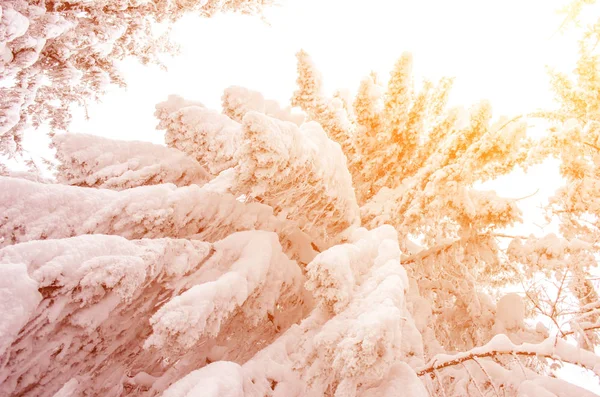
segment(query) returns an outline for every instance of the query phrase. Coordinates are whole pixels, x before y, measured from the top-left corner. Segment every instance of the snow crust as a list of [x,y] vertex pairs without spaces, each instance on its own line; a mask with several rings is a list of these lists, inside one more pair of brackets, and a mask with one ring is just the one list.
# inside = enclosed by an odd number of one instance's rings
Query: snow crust
[[235,122],[225,115],[205,107],[198,103],[186,100],[178,96],[172,95],[168,100],[157,105],[155,115],[159,120],[158,128],[165,129],[165,142],[168,146],[179,150],[194,158],[214,176],[236,164],[233,158],[236,150],[239,146],[242,133],[239,123]]
[[244,116],[251,111],[254,111],[282,121],[288,121],[300,126],[305,120],[305,115],[298,113],[292,113],[290,106],[282,109],[276,101],[265,99],[263,95],[259,92],[238,86],[231,86],[224,90],[222,101],[223,113],[228,116],[234,121],[241,122]]

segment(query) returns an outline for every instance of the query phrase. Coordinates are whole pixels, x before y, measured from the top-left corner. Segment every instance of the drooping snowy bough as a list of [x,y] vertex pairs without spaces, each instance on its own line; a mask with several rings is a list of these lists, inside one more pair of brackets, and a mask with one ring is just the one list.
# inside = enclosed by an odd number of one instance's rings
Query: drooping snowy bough
[[[276,234],[261,231],[235,233],[215,243],[175,239],[131,240],[116,236],[88,235],[64,239],[28,242],[0,250],[0,273],[5,283],[2,290],[4,313],[0,350],[3,358],[0,376],[2,392],[11,395],[51,395],[68,382],[77,382],[80,393],[91,395],[119,395],[128,391],[158,393],[183,374],[211,360],[227,359],[245,361],[263,345],[269,343],[277,333],[299,319],[301,314],[301,271],[297,264],[282,253]],[[232,341],[234,330],[245,330]]]
[[[276,214],[294,221],[308,234],[319,247],[326,247],[332,243],[341,241],[344,231],[359,224],[359,213],[351,178],[346,166],[346,158],[337,144],[329,139],[318,123],[306,123],[299,127],[292,122],[279,120],[253,110],[243,113],[241,124],[220,113],[205,108],[199,104],[172,95],[169,100],[158,105],[156,114],[160,121],[159,128],[166,128],[166,144],[185,152],[207,168],[216,178],[211,182],[217,189],[256,200],[271,206]],[[225,95],[226,105],[231,106],[231,95]]]
[[204,392],[206,396],[274,396],[371,395],[392,395],[402,390],[404,395],[419,396],[428,393],[409,364],[422,365],[422,341],[406,305],[406,290],[409,284],[406,272],[401,265],[396,230],[387,226],[370,231],[358,228],[348,243],[336,246],[318,255],[307,267],[307,287],[316,299],[317,306],[302,322],[293,326],[273,343],[240,367],[232,363],[217,362],[193,372],[170,387],[164,395],[175,397],[192,397]]

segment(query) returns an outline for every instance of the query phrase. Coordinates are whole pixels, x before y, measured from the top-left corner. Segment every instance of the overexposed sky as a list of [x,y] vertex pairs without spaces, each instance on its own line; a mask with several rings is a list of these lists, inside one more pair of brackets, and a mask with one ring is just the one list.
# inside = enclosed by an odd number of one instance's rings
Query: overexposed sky
[[72,130],[126,139],[161,141],[160,132],[154,131],[153,106],[171,93],[198,100],[212,107],[218,107],[223,89],[231,85],[240,85],[260,91],[267,97],[287,104],[295,86],[295,54],[301,47],[309,52],[323,74],[327,90],[346,88],[354,92],[363,76],[374,70],[386,78],[395,61],[404,50],[414,54],[416,79],[454,76],[456,81],[451,100],[455,104],[469,105],[480,99],[490,99],[496,114],[516,114],[552,104],[545,64],[564,70],[572,69],[575,52],[574,38],[555,33],[562,20],[555,12],[565,0],[412,0],[281,0],[281,5],[265,11],[266,23],[255,17],[222,14],[212,19],[187,18],[177,24],[173,36],[183,47],[181,56],[167,60],[169,72],[125,62],[123,71],[129,83],[128,91],[118,90],[104,97],[103,104],[90,106],[90,122],[77,118]]

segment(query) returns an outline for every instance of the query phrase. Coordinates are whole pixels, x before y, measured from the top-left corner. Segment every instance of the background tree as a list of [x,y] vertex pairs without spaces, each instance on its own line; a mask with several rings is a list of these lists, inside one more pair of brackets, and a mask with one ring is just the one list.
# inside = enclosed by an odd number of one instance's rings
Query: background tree
[[550,157],[560,160],[558,171],[564,183],[549,200],[545,209],[548,222],[557,226],[558,233],[545,236],[531,236],[513,241],[508,251],[509,256],[526,272],[530,274],[531,280],[526,285],[526,294],[533,306],[536,313],[546,318],[563,338],[576,340],[581,347],[593,351],[599,340],[598,289],[599,217],[597,202],[600,153],[599,139],[600,105],[598,94],[600,87],[600,67],[597,50],[599,18],[595,1],[573,1],[564,9],[565,19],[562,28],[581,24],[582,37],[579,43],[579,57],[571,74],[550,70],[551,84],[556,96],[557,108],[540,112],[535,116],[545,118],[551,125],[549,132],[528,156],[528,164],[538,163]]
[[72,103],[82,105],[101,96],[108,84],[126,85],[116,66],[116,62],[127,57],[135,57],[143,63],[160,63],[158,55],[163,52],[172,52],[175,48],[166,35],[158,35],[155,27],[159,24],[174,22],[187,12],[209,17],[220,11],[235,11],[245,13],[258,13],[264,5],[270,4],[270,0],[211,0],[193,1],[145,0],[123,1],[119,0],[85,1],[40,0],[34,1],[8,0],[2,2],[0,10],[0,120],[0,154],[10,154],[21,151],[21,139],[23,131],[29,126],[37,127],[46,122],[53,129],[66,129],[71,119],[69,107]]

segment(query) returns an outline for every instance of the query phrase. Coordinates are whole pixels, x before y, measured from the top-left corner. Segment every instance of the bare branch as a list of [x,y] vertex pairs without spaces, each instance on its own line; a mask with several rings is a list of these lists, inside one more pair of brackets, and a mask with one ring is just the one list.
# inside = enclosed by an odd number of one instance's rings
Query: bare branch
[[599,147],[587,142],[582,142],[586,145],[593,148],[598,151],[600,152],[600,147]]
[[483,392],[480,388],[475,378],[468,368],[465,364],[464,362],[460,364],[465,368],[465,369],[469,375],[471,380],[475,386],[477,390],[482,397],[486,397],[485,396]]
[[469,360],[473,360],[479,358],[492,357],[505,354],[510,355],[535,356],[556,360],[572,364],[593,371],[596,375],[600,375],[600,357],[593,353],[579,348],[570,344],[563,340],[556,337],[550,337],[538,344],[525,343],[520,345],[516,345],[511,342],[506,335],[501,334],[496,336],[484,346],[478,347],[466,352],[454,355],[440,354],[432,358],[428,364],[416,371],[418,376],[422,376],[428,373],[459,364]]
[[540,189],[538,188],[536,191],[528,195],[518,198],[514,199],[515,201],[519,201],[524,200],[530,198],[534,196],[538,193]]
[[433,255],[450,248],[455,245],[466,240],[464,239],[457,239],[437,245],[425,250],[421,251],[416,254],[409,256],[404,257],[402,260],[402,264],[405,265],[415,263],[431,255]]

